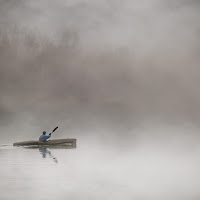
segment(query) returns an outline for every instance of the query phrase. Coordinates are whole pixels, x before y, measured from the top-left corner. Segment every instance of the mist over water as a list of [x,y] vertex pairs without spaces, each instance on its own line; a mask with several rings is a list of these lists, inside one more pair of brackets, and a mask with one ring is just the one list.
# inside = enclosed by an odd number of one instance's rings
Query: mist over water
[[[43,130],[50,132],[58,125],[59,129],[53,134],[51,138],[76,138],[78,142],[77,149],[69,152],[72,163],[67,169],[79,174],[70,182],[86,199],[90,199],[87,192],[87,188],[93,188],[93,198],[116,199],[127,198],[155,199],[159,197],[163,199],[198,199],[200,195],[198,191],[199,183],[199,148],[200,94],[199,90],[200,80],[200,51],[199,36],[200,2],[195,0],[151,0],[147,1],[141,0],[101,0],[86,1],[80,0],[69,0],[17,1],[12,0],[6,1],[0,0],[0,128],[0,144],[11,144],[18,141],[37,139]],[[58,164],[60,172],[54,166],[48,170],[52,172],[51,178],[61,177],[62,171],[67,180],[65,166],[70,164],[64,155],[69,151],[53,150],[59,154],[61,160]],[[5,162],[9,162],[9,169],[13,169],[14,161],[18,163],[16,169],[23,170],[22,161],[12,159],[15,153],[12,148],[1,147],[0,153]],[[33,163],[28,156],[29,152],[39,154],[38,150],[29,150],[18,149],[17,154]],[[41,161],[45,166],[52,161],[46,159],[42,161],[37,159],[35,161],[40,167]],[[1,168],[16,179],[13,171],[6,170],[7,164]],[[42,186],[47,183],[41,182],[42,178],[32,182],[29,182],[30,186],[40,182]],[[59,197],[62,199],[67,193],[63,187]],[[31,180],[28,168],[24,167],[27,175]],[[104,192],[99,192],[97,188],[101,188]],[[72,195],[74,199],[80,198]],[[85,189],[80,187],[85,184]]]
[[0,176],[1,180],[0,183],[1,199],[8,199],[25,198],[33,199],[37,198],[44,199],[53,199],[58,198],[62,200],[70,197],[72,199],[91,199],[119,199],[123,198],[130,199],[136,198],[143,199],[198,199],[199,195],[199,157],[200,149],[197,144],[191,149],[181,142],[178,144],[156,144],[151,142],[134,145],[131,151],[126,151],[119,145],[115,152],[112,147],[90,143],[89,141],[80,140],[77,149],[48,149],[46,155],[36,148],[34,149],[15,147],[0,147],[0,153],[1,169]]

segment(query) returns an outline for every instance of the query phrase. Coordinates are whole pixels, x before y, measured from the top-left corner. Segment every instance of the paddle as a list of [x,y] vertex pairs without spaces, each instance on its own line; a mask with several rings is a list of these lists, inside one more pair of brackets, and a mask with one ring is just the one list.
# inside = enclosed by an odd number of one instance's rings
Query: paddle
[[51,133],[51,134],[57,130],[58,129],[58,125],[56,128],[54,128],[52,132]]

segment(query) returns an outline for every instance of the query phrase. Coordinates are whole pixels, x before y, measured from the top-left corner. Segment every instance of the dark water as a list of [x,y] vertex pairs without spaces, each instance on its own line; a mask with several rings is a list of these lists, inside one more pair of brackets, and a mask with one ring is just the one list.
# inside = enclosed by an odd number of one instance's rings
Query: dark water
[[18,199],[22,200],[29,199],[51,200],[56,199],[62,200],[67,199],[74,200],[72,199],[119,200],[124,199],[128,200],[139,199],[165,199],[169,200],[186,199],[200,199],[200,147],[195,143],[193,147],[187,148],[185,144],[172,144],[168,145],[164,144],[144,143],[130,148],[112,147],[108,145],[89,143],[86,141],[79,141],[76,148],[69,149],[57,148],[53,149],[45,148],[27,148],[8,146],[0,146],[0,200],[11,200]]

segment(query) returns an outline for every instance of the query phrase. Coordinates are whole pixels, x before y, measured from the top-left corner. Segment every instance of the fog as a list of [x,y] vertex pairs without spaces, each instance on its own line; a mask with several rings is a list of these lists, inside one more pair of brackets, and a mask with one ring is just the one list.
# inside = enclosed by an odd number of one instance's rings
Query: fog
[[199,76],[200,72],[199,67],[199,11],[200,5],[198,1],[173,1],[161,0],[141,1],[137,0],[131,1],[71,1],[64,0],[54,1],[5,1],[1,0],[0,5],[0,82],[1,98],[0,103],[1,135],[4,139],[11,136],[37,136],[39,132],[46,130],[51,131],[56,125],[60,125],[65,132],[73,131],[84,136],[91,132],[105,132],[112,135],[116,140],[134,135],[134,130],[141,127],[152,128],[162,123],[165,128],[169,126],[193,126],[198,129],[200,107],[199,103],[200,95],[198,86],[200,82]]
[[[56,0],[45,0],[41,1],[33,0],[0,0],[0,144],[10,144],[14,142],[37,139],[43,130],[49,132],[59,125],[58,130],[52,134],[52,138],[77,138],[77,149],[73,152],[57,151],[57,155],[59,164],[57,168],[47,167],[48,163],[39,160],[38,151],[32,151],[34,158],[32,162],[28,150],[0,152],[5,162],[11,165],[2,165],[2,169],[8,171],[0,175],[2,181],[7,180],[11,188],[16,189],[12,180],[19,180],[18,184],[30,186],[34,190],[26,190],[27,198],[30,194],[37,198],[37,191],[46,186],[47,182],[52,190],[48,191],[55,200],[54,195],[62,199],[66,193],[73,199],[91,199],[88,197],[108,199],[148,199],[199,199],[199,169],[200,93],[199,89],[200,81],[200,44],[199,40],[200,28],[200,2],[196,0],[128,0],[124,1],[116,0]],[[13,154],[16,160],[16,167],[19,173],[15,173]],[[68,189],[63,177],[69,179]],[[29,177],[25,184],[23,177]],[[7,198],[8,193],[4,191],[3,195]],[[53,190],[58,183],[58,190]],[[50,178],[56,182],[49,183]],[[45,172],[49,172],[47,180]],[[27,158],[28,164],[23,163]],[[13,176],[10,180],[7,175]],[[88,190],[92,191],[89,197]]]

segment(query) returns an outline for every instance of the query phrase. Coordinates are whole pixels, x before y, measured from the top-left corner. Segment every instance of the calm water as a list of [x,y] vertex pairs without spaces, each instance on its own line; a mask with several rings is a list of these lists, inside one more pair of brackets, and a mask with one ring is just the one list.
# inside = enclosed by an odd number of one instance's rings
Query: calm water
[[167,146],[160,144],[143,144],[130,148],[116,147],[111,147],[108,145],[90,144],[85,141],[78,141],[77,148],[69,149],[27,148],[8,146],[0,146],[0,200],[7,200],[17,199],[24,200],[31,199],[49,200],[57,199],[61,200],[68,199],[72,200],[77,199],[119,200],[124,199],[129,200],[138,199],[142,200],[151,199],[167,199],[171,200],[186,199],[190,200],[195,199],[200,199],[200,149],[197,144],[187,149],[185,145],[175,145]]

